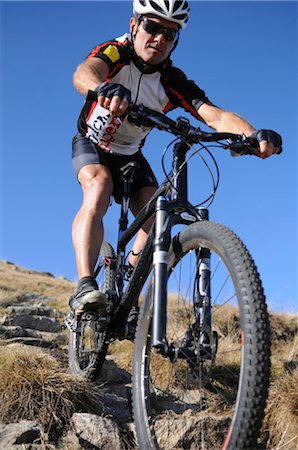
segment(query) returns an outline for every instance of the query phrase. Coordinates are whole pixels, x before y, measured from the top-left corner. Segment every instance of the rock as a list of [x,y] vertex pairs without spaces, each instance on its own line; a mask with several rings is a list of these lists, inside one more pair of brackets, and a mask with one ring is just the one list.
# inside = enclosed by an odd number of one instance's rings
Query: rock
[[92,414],[84,413],[77,413],[72,415],[71,421],[75,432],[79,439],[80,444],[83,448],[93,446],[101,450],[121,450],[124,448],[121,442],[121,437],[118,425],[110,419]]
[[104,409],[103,409],[105,413],[117,420],[118,423],[124,424],[133,420],[131,412],[130,399],[130,393],[128,393],[128,388],[122,387],[122,386],[117,389],[120,391],[120,388],[122,392],[118,392],[109,393],[104,391],[104,395],[100,398],[103,405]]
[[6,316],[2,322],[2,325],[7,326],[18,326],[23,328],[27,328],[40,331],[53,332],[60,332],[62,328],[58,320],[54,318],[42,316],[33,316],[20,314],[15,316]]
[[1,338],[11,341],[7,343],[15,342],[24,343],[22,344],[37,346],[45,348],[54,348],[58,347],[67,343],[67,339],[66,335],[62,334],[53,333],[47,332],[38,332],[34,330],[30,329],[23,328],[19,326],[0,326],[0,332]]
[[131,375],[125,370],[117,366],[116,361],[115,363],[113,355],[107,355],[101,371],[100,374],[100,381],[105,381],[109,383],[110,384],[126,384],[131,382]]
[[53,301],[55,299],[52,297],[48,297],[38,293],[34,292],[28,292],[20,294],[19,294],[17,299],[19,304],[20,302],[29,303],[27,302],[35,303],[48,303]]
[[35,421],[23,420],[18,423],[16,423],[5,425],[4,424],[0,425],[0,448],[5,450],[16,449],[15,445],[28,444],[36,444],[40,443],[41,434],[41,430],[39,424]]
[[22,338],[42,338],[41,334],[34,330],[28,329],[23,328],[19,326],[1,326],[0,324],[0,333],[1,337],[5,339]]
[[28,315],[43,316],[48,317],[57,318],[58,314],[58,313],[55,309],[39,304],[34,304],[30,305],[26,304],[19,304],[15,305],[12,305],[7,307],[7,311],[8,315],[12,316],[13,315]]
[[79,440],[75,433],[71,430],[69,430],[64,438],[63,438],[61,447],[64,449],[75,450],[81,450],[82,448],[80,444]]
[[[206,450],[211,450],[220,448],[228,429],[228,425],[230,421],[230,417],[204,415],[200,418],[196,417],[192,417],[192,411],[185,411],[184,416],[178,415],[169,416],[157,421],[155,424],[155,431],[157,436],[158,442],[161,447],[165,446],[168,448],[182,449],[187,448],[187,449],[196,450],[198,442],[200,442],[202,437],[202,429],[206,431],[205,440]],[[169,426],[169,419],[170,421],[170,429]]]

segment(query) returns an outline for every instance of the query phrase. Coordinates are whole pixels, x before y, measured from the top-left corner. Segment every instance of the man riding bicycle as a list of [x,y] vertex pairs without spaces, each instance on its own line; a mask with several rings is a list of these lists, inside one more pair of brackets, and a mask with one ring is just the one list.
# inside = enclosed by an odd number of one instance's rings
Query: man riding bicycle
[[[73,167],[83,191],[83,203],[73,222],[73,241],[79,278],[77,291],[70,300],[70,306],[77,315],[94,308],[104,313],[106,300],[104,294],[100,293],[94,276],[94,270],[103,238],[103,226],[102,221],[110,202],[111,194],[118,203],[121,196],[119,189],[119,169],[129,162],[136,161],[139,165],[136,170],[130,207],[133,214],[137,215],[156,190],[158,184],[151,168],[141,152],[146,137],[151,129],[144,127],[137,127],[129,122],[125,114],[130,103],[141,104],[154,110],[165,113],[180,106],[199,120],[217,131],[229,132],[254,137],[259,141],[260,152],[258,156],[264,159],[281,150],[281,139],[279,135],[269,130],[256,130],[243,118],[236,114],[224,110],[213,104],[202,90],[179,69],[173,66],[170,57],[178,43],[180,30],[184,28],[188,22],[190,9],[187,1],[141,0],[133,0],[134,15],[130,20],[130,33],[99,45],[92,50],[83,63],[79,65],[74,74],[74,84],[77,90],[87,98],[78,121],[78,134],[74,137],[72,155]],[[151,224],[147,222],[139,232],[130,255],[130,264],[134,266],[145,241]]]

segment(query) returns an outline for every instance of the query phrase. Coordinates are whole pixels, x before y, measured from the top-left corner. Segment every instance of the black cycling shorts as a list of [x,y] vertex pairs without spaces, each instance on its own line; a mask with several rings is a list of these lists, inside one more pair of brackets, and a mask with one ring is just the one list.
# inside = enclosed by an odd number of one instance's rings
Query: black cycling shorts
[[89,164],[102,164],[110,170],[113,183],[113,195],[117,203],[120,203],[122,195],[121,184],[119,184],[120,168],[130,162],[135,161],[139,163],[139,167],[135,171],[135,178],[132,187],[132,195],[136,194],[142,187],[153,186],[158,187],[158,183],[154,174],[148,162],[140,151],[132,155],[125,156],[108,153],[103,150],[94,144],[79,133],[73,138],[72,149],[72,163],[73,169],[77,177],[81,168]]

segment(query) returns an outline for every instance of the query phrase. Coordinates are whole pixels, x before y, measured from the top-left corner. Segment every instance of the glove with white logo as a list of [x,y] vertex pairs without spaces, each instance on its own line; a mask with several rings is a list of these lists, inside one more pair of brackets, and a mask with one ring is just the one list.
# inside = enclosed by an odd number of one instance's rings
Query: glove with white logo
[[126,99],[130,104],[131,98],[131,92],[126,88],[123,85],[109,82],[105,82],[100,85],[96,87],[95,92],[97,93],[98,97],[101,96],[106,97],[110,99],[116,96],[120,97],[121,100]]

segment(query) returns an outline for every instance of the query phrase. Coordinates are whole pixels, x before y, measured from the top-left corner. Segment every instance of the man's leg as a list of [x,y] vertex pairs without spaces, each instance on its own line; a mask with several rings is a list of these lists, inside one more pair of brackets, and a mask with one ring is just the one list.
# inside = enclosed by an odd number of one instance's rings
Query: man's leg
[[78,179],[81,185],[83,192],[83,201],[81,207],[74,220],[72,233],[79,279],[78,290],[76,294],[71,301],[71,306],[77,312],[83,310],[85,303],[95,303],[100,300],[94,275],[94,269],[99,253],[103,238],[103,229],[102,220],[109,205],[110,197],[113,187],[111,176],[109,171],[105,166],[97,164],[83,166],[78,175]]
[[[132,252],[129,257],[129,261],[132,266],[135,266],[137,261],[138,255],[142,249],[146,240],[149,231],[153,221],[154,217],[152,216],[143,226],[139,231],[136,239],[134,243],[132,248]],[[153,195],[157,188],[153,186],[147,186],[139,190],[132,198],[130,204],[130,208],[135,217],[143,207]]]

